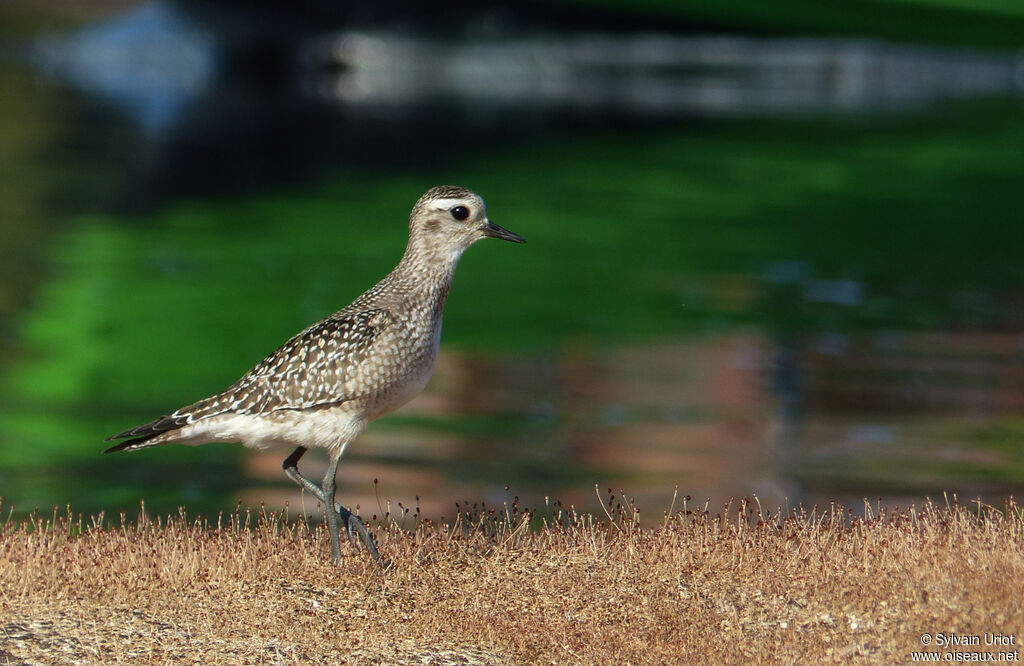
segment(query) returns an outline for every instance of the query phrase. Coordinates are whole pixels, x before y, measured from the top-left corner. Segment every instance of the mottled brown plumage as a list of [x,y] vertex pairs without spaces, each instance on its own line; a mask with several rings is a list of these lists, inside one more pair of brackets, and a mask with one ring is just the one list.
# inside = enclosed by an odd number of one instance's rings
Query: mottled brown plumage
[[[423,388],[434,368],[440,335],[442,314],[456,264],[464,251],[475,241],[488,236],[522,243],[522,238],[488,221],[483,200],[465,188],[441,185],[426,192],[411,209],[409,246],[395,270],[345,308],[300,332],[224,391],[109,438],[125,440],[106,451],[134,450],[169,443],[201,444],[212,441],[237,441],[254,448],[284,443],[299,448],[284,462],[287,474],[325,503],[332,524],[334,470],[347,445],[375,419],[405,403]],[[332,464],[321,488],[298,474],[296,463],[310,445],[328,449]],[[332,551],[335,561],[340,557],[335,526],[332,536]],[[355,518],[340,506],[341,517],[348,514],[350,534]]]

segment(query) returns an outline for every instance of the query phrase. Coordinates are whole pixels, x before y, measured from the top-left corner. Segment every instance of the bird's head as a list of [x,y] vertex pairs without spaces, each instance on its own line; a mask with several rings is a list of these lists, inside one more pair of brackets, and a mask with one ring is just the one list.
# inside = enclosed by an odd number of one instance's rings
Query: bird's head
[[485,204],[481,197],[469,190],[458,186],[438,186],[427,191],[414,205],[410,218],[410,234],[411,240],[442,254],[453,254],[455,258],[476,241],[486,237],[498,238],[518,243],[526,242],[522,237],[495,224],[488,219]]

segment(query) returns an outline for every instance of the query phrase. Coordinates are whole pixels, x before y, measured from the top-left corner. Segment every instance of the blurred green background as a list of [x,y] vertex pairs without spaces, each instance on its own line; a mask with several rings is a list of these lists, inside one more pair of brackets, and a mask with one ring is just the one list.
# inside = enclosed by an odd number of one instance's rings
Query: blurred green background
[[674,490],[712,504],[755,493],[770,505],[872,499],[901,504],[946,491],[995,501],[1024,487],[1024,281],[1020,195],[1024,188],[1024,8],[1006,0],[855,2],[611,2],[456,4],[438,15],[402,3],[334,8],[263,3],[244,11],[214,2],[70,4],[18,0],[0,11],[0,401],[0,498],[17,512],[67,503],[82,512],[133,510],[142,498],[153,511],[217,512],[245,503],[316,510],[279,472],[285,452],[253,453],[233,445],[164,448],[103,457],[104,437],[219,391],[302,327],[342,307],[388,272],[403,252],[409,207],[424,190],[442,182],[469,186],[487,199],[491,219],[525,236],[527,246],[482,242],[462,259],[448,303],[439,369],[423,397],[372,427],[348,452],[339,472],[342,501],[370,514],[416,506],[430,516],[453,515],[455,502],[554,501],[595,509],[594,485],[633,497],[650,520],[669,508]]

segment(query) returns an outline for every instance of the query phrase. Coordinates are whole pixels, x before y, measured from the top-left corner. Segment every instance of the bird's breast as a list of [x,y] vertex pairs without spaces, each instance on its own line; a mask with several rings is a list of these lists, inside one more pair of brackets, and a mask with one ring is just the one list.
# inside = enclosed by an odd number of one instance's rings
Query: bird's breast
[[362,373],[364,385],[375,387],[371,394],[366,395],[366,417],[371,420],[402,406],[422,391],[431,377],[438,353],[441,328],[440,318],[427,321],[408,320],[397,322],[380,339],[381,353],[371,355]]

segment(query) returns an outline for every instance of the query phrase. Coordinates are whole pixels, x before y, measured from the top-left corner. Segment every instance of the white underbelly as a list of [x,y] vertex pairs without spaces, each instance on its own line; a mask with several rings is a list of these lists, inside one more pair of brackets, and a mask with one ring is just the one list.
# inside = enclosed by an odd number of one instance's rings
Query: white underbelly
[[301,411],[283,410],[261,415],[224,414],[197,421],[180,429],[176,442],[195,445],[214,441],[239,442],[250,448],[262,449],[277,445],[299,446],[335,449],[351,441],[363,431],[368,423],[359,412],[343,406]]

